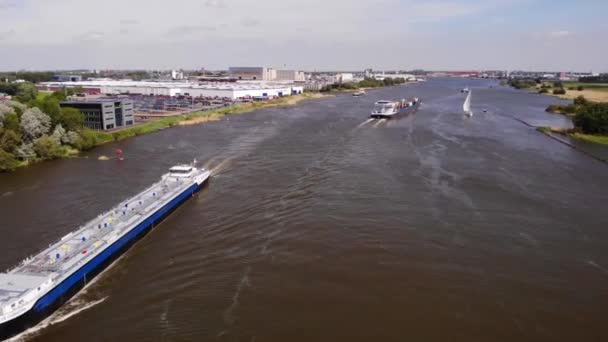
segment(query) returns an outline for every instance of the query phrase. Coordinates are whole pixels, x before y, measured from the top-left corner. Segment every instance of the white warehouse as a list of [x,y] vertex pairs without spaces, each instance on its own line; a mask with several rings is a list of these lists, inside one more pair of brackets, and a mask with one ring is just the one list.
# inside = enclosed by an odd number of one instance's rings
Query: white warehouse
[[48,89],[49,90],[66,87],[75,87],[79,86],[88,89],[99,89],[100,93],[105,95],[136,94],[160,96],[176,96],[215,97],[235,99],[249,97],[272,97],[293,95],[302,93],[304,89],[303,86],[286,83],[274,82],[250,82],[218,83],[164,82],[130,81],[98,80],[100,81],[62,82],[50,82],[42,83],[38,86],[42,90]]

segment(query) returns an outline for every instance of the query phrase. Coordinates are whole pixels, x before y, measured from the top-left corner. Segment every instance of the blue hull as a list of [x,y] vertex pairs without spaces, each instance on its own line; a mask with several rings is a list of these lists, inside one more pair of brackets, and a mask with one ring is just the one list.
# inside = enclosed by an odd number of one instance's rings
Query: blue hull
[[97,275],[127,250],[131,246],[165,218],[188,198],[194,195],[202,186],[193,185],[184,191],[108,247],[38,300],[29,311],[14,319],[0,325],[0,341],[16,335],[34,326],[47,317],[73,296]]

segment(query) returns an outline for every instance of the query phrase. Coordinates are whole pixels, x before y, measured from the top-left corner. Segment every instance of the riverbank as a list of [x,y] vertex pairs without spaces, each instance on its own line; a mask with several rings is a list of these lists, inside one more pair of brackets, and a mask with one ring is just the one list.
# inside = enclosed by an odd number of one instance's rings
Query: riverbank
[[559,128],[551,127],[538,127],[537,130],[543,133],[548,134],[553,133],[562,135],[574,139],[591,143],[599,144],[608,146],[608,136],[604,135],[588,134],[581,133],[568,129]]
[[[227,115],[232,115],[248,113],[259,109],[294,106],[303,101],[311,99],[318,99],[332,96],[319,93],[307,93],[264,101],[239,104],[206,111],[203,111],[163,118],[147,122],[113,132],[106,132],[84,129],[81,133],[89,142],[90,150],[98,146],[111,142],[118,141],[133,137],[151,133],[176,126],[195,125],[219,120]],[[78,156],[81,151],[68,146],[62,146],[53,159],[73,158]],[[33,160],[20,161],[16,164],[14,169],[17,169],[41,162],[49,159],[35,159]]]
[[578,133],[569,133],[568,135],[571,137],[581,140],[598,144],[607,145],[608,147],[608,136],[602,135],[597,135]]
[[119,141],[127,138],[150,133],[175,126],[179,126],[200,124],[208,122],[217,121],[227,115],[241,114],[251,112],[260,109],[275,107],[291,106],[295,105],[304,100],[322,98],[328,95],[316,93],[307,93],[270,100],[239,104],[206,111],[195,112],[193,113],[168,117],[148,122],[115,132],[109,133],[105,132],[93,131],[97,140],[95,147],[112,141]]
[[[536,127],[537,131],[556,141],[582,153],[592,158],[605,163],[608,163],[608,155],[605,148],[608,146],[608,137],[583,134],[579,133],[574,133],[569,130],[559,128],[547,127]],[[579,142],[592,143],[591,145],[580,144]],[[593,148],[589,148],[592,146],[600,147],[602,149]]]
[[319,93],[323,94],[336,94],[347,93],[366,92],[371,90],[384,88],[389,87],[406,86],[416,84],[419,82],[404,82],[406,83],[402,83],[390,85],[385,85],[374,87],[366,87],[346,88],[332,88],[329,90],[323,91]]
[[547,107],[546,112],[563,115],[569,118],[573,123],[576,128],[567,130],[561,129],[550,129],[550,132],[568,135],[570,138],[596,144],[608,145],[608,135],[605,127],[608,122],[608,103],[590,101],[582,96],[575,98],[572,104],[566,105],[551,105]]

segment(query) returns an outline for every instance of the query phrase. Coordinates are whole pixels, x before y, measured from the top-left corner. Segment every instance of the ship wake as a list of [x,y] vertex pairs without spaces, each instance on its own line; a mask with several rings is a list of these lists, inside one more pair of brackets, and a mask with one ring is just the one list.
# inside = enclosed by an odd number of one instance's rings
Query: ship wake
[[209,169],[212,175],[216,175],[228,169],[235,157],[228,157],[213,167]]
[[240,303],[239,300],[242,290],[243,291],[244,287],[250,287],[251,285],[249,279],[249,275],[251,271],[251,267],[249,265],[246,269],[237,286],[236,291],[233,296],[230,306],[225,310],[224,315],[224,322],[232,326],[235,322],[234,312]]
[[373,122],[376,119],[371,118],[367,120],[358,125],[357,128],[362,128],[367,125]]
[[375,123],[373,127],[376,128],[387,122],[387,120],[385,119],[381,119],[376,123]]
[[8,340],[12,342],[23,341],[38,336],[41,331],[49,327],[65,321],[72,317],[89,309],[105,301],[109,297],[105,297],[98,300],[91,302],[76,298],[68,302],[65,307],[62,308],[37,325]]
[[20,341],[35,337],[41,334],[43,330],[53,325],[61,323],[75,316],[104,302],[110,296],[106,296],[100,299],[95,299],[91,297],[99,297],[100,293],[90,293],[90,290],[96,283],[104,278],[105,274],[115,267],[124,257],[124,255],[118,258],[82,289],[82,290],[55,312],[35,326],[8,340],[13,342]]

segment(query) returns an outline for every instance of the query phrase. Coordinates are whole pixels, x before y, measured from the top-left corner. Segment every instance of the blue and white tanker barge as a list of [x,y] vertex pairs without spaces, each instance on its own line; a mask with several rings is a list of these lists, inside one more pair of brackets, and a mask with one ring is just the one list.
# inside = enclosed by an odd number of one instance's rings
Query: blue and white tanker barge
[[389,119],[396,118],[400,116],[410,114],[415,112],[418,108],[420,104],[420,101],[417,97],[412,100],[407,100],[403,99],[400,101],[385,101],[387,100],[377,101],[375,104],[371,114],[371,118],[376,119]]
[[21,264],[5,273],[0,273],[0,340],[12,337],[35,325],[47,317],[73,296],[114,260],[122,254],[134,243],[201,188],[210,176],[209,170],[190,165],[173,166],[167,174],[163,175],[160,181],[138,194],[65,236],[38,254],[24,260]]

